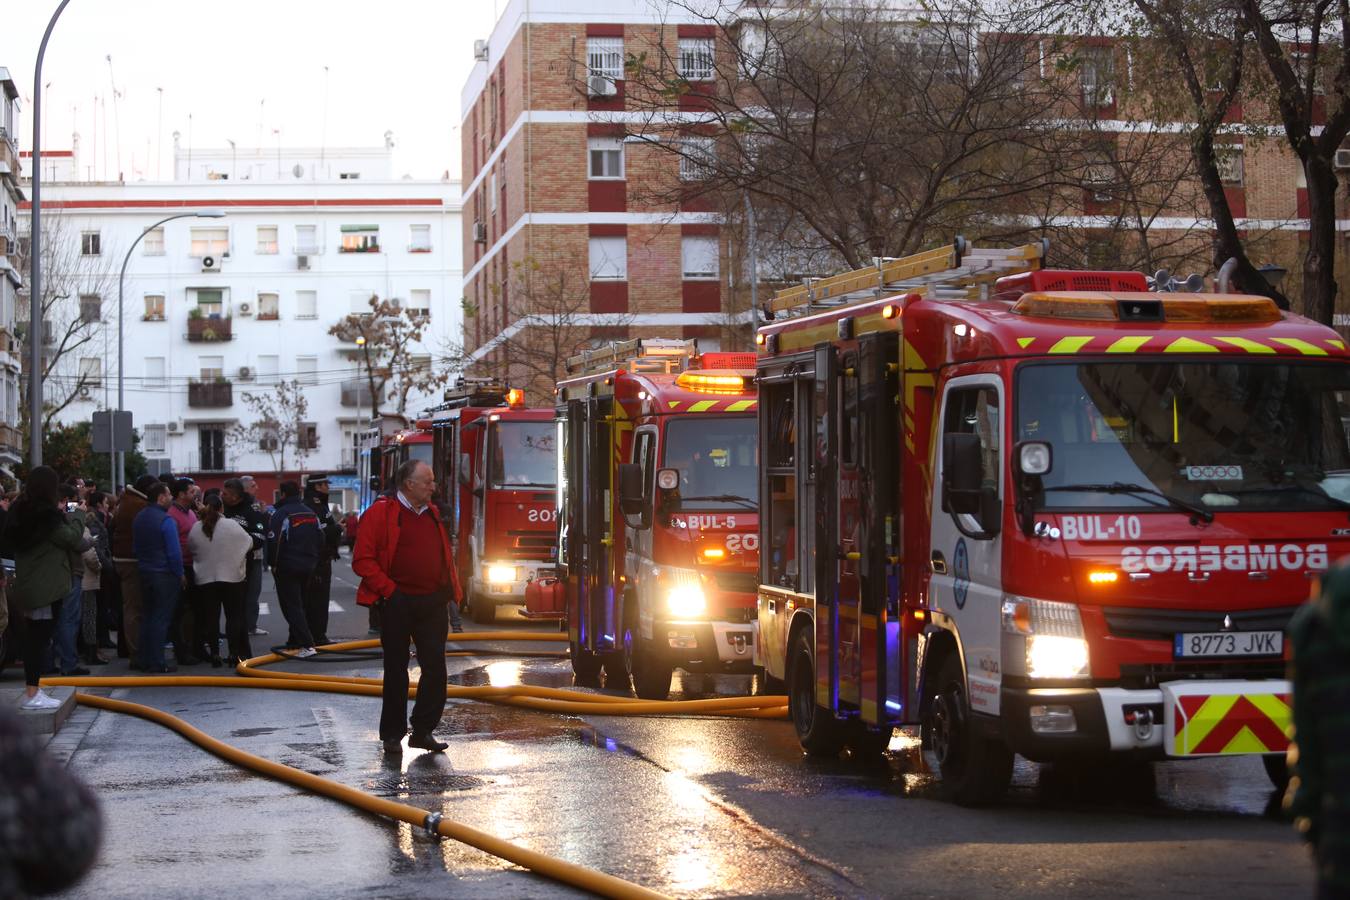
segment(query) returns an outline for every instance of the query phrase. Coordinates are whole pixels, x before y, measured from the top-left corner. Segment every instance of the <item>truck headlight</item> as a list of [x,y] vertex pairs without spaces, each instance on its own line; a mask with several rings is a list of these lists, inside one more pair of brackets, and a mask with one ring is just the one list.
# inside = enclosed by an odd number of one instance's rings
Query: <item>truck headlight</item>
[[1027,675],[1032,678],[1059,679],[1086,677],[1089,673],[1089,653],[1077,604],[1007,596],[1002,605],[1002,623],[1004,632],[1025,636],[1025,658]]
[[500,584],[512,582],[516,580],[516,569],[514,566],[502,565],[491,565],[487,567],[486,580],[491,584]]
[[657,576],[669,614],[676,618],[699,618],[707,612],[707,601],[699,573],[693,570],[671,567],[661,568]]

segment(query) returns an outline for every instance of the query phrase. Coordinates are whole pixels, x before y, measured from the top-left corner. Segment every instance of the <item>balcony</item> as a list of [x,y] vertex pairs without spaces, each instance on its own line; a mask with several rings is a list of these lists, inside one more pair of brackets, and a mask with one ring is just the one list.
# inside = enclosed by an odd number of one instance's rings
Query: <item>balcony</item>
[[204,452],[197,450],[188,452],[188,465],[186,471],[197,473],[204,472],[234,472],[233,461],[223,450],[210,450]]
[[369,409],[373,408],[372,403],[372,394],[368,380],[361,379],[345,381],[341,385],[341,404],[345,407],[359,407]]
[[5,126],[0,126],[0,162],[7,166],[13,180],[17,183],[19,179],[21,169],[18,149],[15,136],[9,133]]
[[188,318],[187,340],[191,342],[211,342],[228,341],[232,339],[232,319],[228,317],[218,317],[202,316]]
[[193,380],[189,382],[188,391],[188,405],[192,408],[218,409],[230,407],[233,403],[232,392],[232,383],[222,380],[202,381]]
[[22,453],[24,449],[21,432],[18,428],[8,425],[0,424],[0,454],[8,451],[13,452]]

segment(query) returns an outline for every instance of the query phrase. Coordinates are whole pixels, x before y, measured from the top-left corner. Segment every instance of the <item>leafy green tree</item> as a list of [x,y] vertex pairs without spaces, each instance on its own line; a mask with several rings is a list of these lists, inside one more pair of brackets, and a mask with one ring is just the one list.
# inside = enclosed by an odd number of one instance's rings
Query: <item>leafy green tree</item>
[[[64,478],[78,476],[87,481],[96,483],[105,490],[111,486],[111,462],[108,454],[93,452],[92,447],[91,424],[88,420],[70,425],[52,424],[45,430],[43,438],[43,463],[55,469]],[[133,449],[125,454],[126,482],[132,483],[148,471],[147,459],[136,447],[140,442],[140,436],[133,431]],[[21,479],[25,478],[29,467],[26,463],[15,472]]]

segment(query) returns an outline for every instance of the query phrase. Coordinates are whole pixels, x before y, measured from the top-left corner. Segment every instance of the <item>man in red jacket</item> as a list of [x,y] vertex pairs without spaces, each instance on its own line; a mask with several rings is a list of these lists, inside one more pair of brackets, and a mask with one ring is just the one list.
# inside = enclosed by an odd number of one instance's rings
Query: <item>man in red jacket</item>
[[440,752],[449,746],[432,735],[444,711],[447,679],[444,651],[448,625],[447,604],[455,602],[458,591],[448,538],[435,505],[431,501],[435,487],[434,472],[423,462],[410,460],[397,469],[394,494],[379,497],[361,518],[352,563],[353,572],[361,578],[357,602],[363,605],[379,604],[382,616],[381,640],[384,656],[383,702],[379,733],[386,753],[402,753],[401,739],[408,733],[407,707],[409,643],[415,644],[421,672],[411,719],[412,732],[408,746]]

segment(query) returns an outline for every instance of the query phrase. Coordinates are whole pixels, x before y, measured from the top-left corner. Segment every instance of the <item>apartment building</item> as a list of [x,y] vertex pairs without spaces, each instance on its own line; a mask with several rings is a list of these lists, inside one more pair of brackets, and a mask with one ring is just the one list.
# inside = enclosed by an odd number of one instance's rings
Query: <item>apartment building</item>
[[18,253],[18,208],[24,197],[20,182],[22,174],[18,141],[19,110],[18,90],[7,69],[0,67],[0,474],[21,461],[23,450],[19,427],[20,383],[20,346],[15,336],[16,308],[24,278]]
[[[48,323],[55,342],[74,332],[82,340],[59,363],[47,387],[49,402],[65,403],[58,420],[75,423],[117,405],[118,272],[126,261],[126,278],[120,294],[124,345],[123,388],[144,452],[154,467],[192,475],[209,484],[237,471],[275,477],[306,471],[355,473],[355,437],[373,412],[365,349],[328,334],[330,327],[351,313],[369,313],[371,296],[394,301],[425,324],[422,340],[409,351],[415,365],[433,369],[447,366],[447,348],[460,332],[460,234],[458,182],[394,179],[389,149],[302,149],[291,152],[175,148],[174,182],[83,182],[78,139],[73,150],[44,153],[44,232],[58,247],[49,281],[65,279],[77,298]],[[245,395],[275,395],[278,382],[299,381],[308,407],[283,465],[274,436],[241,442],[236,425],[248,426],[257,413]],[[439,392],[432,390],[407,396],[403,411],[414,416]],[[154,225],[168,216],[199,211],[223,212],[220,218],[185,217]],[[397,411],[400,398],[392,392],[380,400],[382,412]]]

